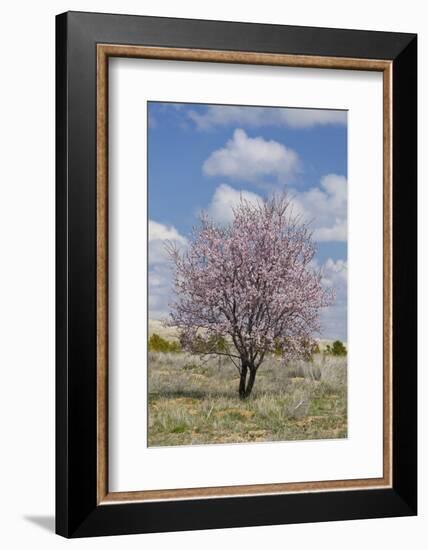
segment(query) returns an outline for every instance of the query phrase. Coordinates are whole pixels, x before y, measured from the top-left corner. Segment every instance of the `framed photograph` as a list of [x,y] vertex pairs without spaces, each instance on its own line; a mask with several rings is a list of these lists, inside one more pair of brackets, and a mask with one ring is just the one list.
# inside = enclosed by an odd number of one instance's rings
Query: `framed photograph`
[[56,16],[57,213],[56,530],[61,536],[76,537],[414,515],[417,509],[416,263],[417,37],[410,34],[70,12]]

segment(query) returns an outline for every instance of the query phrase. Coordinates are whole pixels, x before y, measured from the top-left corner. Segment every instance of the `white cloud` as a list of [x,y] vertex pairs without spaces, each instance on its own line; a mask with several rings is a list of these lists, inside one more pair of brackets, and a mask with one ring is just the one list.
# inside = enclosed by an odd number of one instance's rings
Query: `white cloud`
[[322,283],[329,287],[333,287],[346,285],[347,281],[347,261],[340,259],[335,261],[330,258],[328,258],[322,267]]
[[181,235],[174,226],[168,226],[157,222],[153,220],[149,220],[149,226],[148,230],[149,236],[149,265],[157,263],[168,262],[168,256],[166,252],[165,244],[169,241],[179,246],[185,246],[187,242],[186,238]]
[[244,180],[255,183],[266,178],[273,178],[281,183],[293,178],[299,167],[299,159],[296,152],[273,140],[266,140],[261,137],[250,138],[243,129],[236,129],[232,137],[224,147],[213,152],[203,165],[203,172],[209,176],[224,176],[234,180]]
[[309,128],[318,125],[347,125],[347,111],[340,111],[320,109],[287,109],[283,111],[282,120],[289,126],[293,128]]
[[170,240],[177,241],[183,244],[186,242],[185,237],[181,236],[175,227],[162,224],[153,220],[149,220],[149,242],[157,240]]
[[175,227],[162,224],[153,220],[149,220],[149,251],[148,255],[149,271],[149,317],[152,319],[163,319],[167,317],[169,310],[168,305],[171,300],[172,292],[173,270],[165,246],[166,242],[171,242],[179,247],[185,247],[187,244],[187,239],[179,233]]
[[330,258],[322,265],[322,272],[323,276],[322,283],[327,287],[334,288],[336,295],[336,299],[334,305],[324,309],[321,312],[322,337],[329,339],[339,339],[347,343],[347,261],[340,259],[334,261]]
[[218,223],[226,224],[232,221],[233,217],[233,208],[237,206],[242,199],[254,203],[262,200],[261,197],[254,193],[249,191],[240,191],[233,188],[226,184],[221,184],[216,190],[208,207],[207,212],[212,219]]
[[200,113],[193,110],[188,111],[188,116],[195,124],[198,129],[203,130],[208,130],[217,126],[237,125],[254,127],[271,126],[287,126],[293,128],[309,128],[318,125],[347,125],[347,111],[320,109],[285,108],[271,107],[267,108],[263,107],[209,106],[204,113]]
[[293,192],[294,213],[301,214],[305,221],[312,221],[311,225],[314,230],[313,238],[318,241],[347,241],[347,179],[343,176],[333,174],[329,174],[321,178],[320,187],[316,187],[303,192]]
[[149,319],[155,319],[162,320],[167,318],[169,313],[169,303],[171,302],[172,296],[173,271],[171,265],[166,263],[157,263],[149,266],[149,293],[148,297],[149,315]]
[[[310,223],[313,233],[314,240],[321,242],[336,241],[347,242],[347,182],[345,177],[333,174],[328,174],[321,179],[320,186],[302,192],[294,191],[290,195],[292,202],[293,214],[301,215],[303,220]],[[242,198],[251,202],[261,201],[263,199],[257,194],[247,190],[238,190],[224,183],[217,187],[207,209],[208,214],[219,223],[229,223],[233,217],[233,209]]]

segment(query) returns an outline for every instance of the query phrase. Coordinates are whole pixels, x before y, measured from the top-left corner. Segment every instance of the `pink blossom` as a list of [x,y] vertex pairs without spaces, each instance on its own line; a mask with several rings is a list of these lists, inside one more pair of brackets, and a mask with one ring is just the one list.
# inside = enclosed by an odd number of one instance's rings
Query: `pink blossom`
[[[242,199],[234,211],[233,221],[227,227],[216,224],[205,215],[201,217],[199,226],[194,228],[188,249],[184,254],[171,245],[167,247],[175,267],[175,298],[169,323],[178,327],[183,348],[198,353],[211,353],[228,355],[238,368],[241,378],[239,393],[242,398],[248,397],[252,389],[256,373],[267,353],[279,353],[285,361],[292,357],[301,357],[310,354],[315,344],[314,336],[320,332],[319,315],[320,309],[334,302],[334,290],[322,288],[320,271],[313,268],[312,260],[316,251],[309,227],[293,214],[290,201],[284,196],[275,196],[262,202],[252,203]],[[227,343],[220,348],[217,344],[220,340]]]

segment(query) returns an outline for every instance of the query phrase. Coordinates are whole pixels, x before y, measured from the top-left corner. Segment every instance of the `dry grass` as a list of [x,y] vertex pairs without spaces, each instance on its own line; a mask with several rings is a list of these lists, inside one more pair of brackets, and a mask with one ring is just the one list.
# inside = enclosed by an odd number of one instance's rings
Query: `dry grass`
[[275,356],[267,359],[258,372],[253,392],[249,399],[241,401],[238,396],[238,372],[227,358],[200,359],[186,353],[167,354],[163,353],[149,353],[149,445],[153,446],[274,441],[343,438],[347,436],[346,359],[317,355],[313,362],[296,362],[285,368]]

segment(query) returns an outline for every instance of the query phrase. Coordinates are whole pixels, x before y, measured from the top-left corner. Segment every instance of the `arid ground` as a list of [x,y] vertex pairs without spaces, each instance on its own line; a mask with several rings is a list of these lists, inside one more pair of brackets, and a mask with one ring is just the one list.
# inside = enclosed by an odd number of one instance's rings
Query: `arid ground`
[[149,405],[148,446],[167,446],[201,444],[255,442],[345,438],[347,434],[347,372],[346,357],[335,357],[321,353],[315,354],[312,362],[297,361],[285,367],[278,358],[272,355],[259,368],[253,392],[247,400],[241,401],[238,396],[238,372],[229,359],[213,357],[208,360],[182,352],[178,353],[149,352]]

